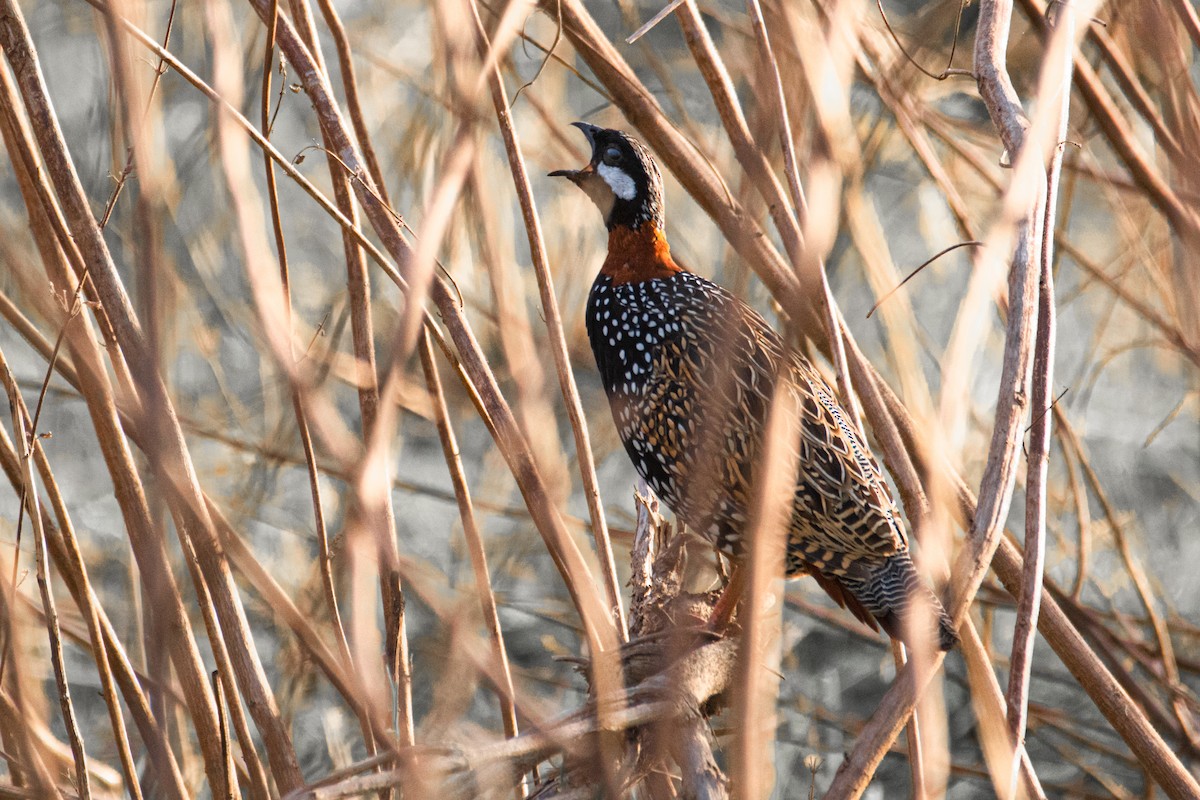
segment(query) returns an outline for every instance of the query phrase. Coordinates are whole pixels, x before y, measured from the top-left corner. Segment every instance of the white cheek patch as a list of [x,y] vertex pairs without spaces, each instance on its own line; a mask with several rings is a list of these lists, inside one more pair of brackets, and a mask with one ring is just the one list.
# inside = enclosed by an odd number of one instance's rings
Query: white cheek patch
[[626,173],[617,167],[601,163],[597,167],[597,172],[603,180],[607,183],[618,198],[625,200],[632,200],[636,194],[636,186],[633,179]]

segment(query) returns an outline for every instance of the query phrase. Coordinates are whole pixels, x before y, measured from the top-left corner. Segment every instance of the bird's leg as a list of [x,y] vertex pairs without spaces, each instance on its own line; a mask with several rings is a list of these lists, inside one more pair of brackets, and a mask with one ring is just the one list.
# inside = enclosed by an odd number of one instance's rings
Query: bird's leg
[[716,603],[707,625],[709,631],[718,634],[723,634],[728,628],[734,616],[745,587],[746,579],[746,570],[741,563],[735,563],[727,583]]

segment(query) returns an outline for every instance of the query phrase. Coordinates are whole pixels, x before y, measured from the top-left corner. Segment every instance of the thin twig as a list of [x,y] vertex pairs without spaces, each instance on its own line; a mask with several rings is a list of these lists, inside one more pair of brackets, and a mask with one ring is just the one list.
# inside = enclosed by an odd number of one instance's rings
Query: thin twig
[[672,0],[668,4],[661,9],[645,23],[626,39],[626,44],[633,44],[657,25],[687,0]]
[[[621,641],[627,640],[628,634],[612,548],[602,503],[588,429],[574,376],[550,270],[540,221],[519,140],[512,123],[505,89],[498,69],[493,69],[489,77],[493,105],[505,145],[510,169],[522,211],[535,273],[538,283],[543,314],[562,395],[574,436],[576,453],[607,597]],[[486,50],[486,35],[476,10],[475,17],[481,52]]]
[[984,242],[976,241],[968,241],[955,244],[943,249],[928,259],[910,272],[899,283],[876,302],[867,313],[865,317],[870,318],[881,305],[919,273],[939,258],[954,250],[964,247],[982,246]]
[[953,69],[952,65],[957,46],[965,4],[960,3],[957,11],[950,53],[947,58],[947,64],[940,73],[933,73],[919,63],[907,50],[892,27],[882,4],[882,0],[876,0],[876,5],[886,29],[893,41],[907,60],[928,77],[938,81],[944,80],[953,75],[974,77],[970,70]]
[[558,4],[554,18],[556,25],[554,38],[549,48],[544,51],[544,55],[533,77],[519,87],[514,93],[508,107],[510,111],[524,90],[534,85],[552,58],[562,38],[562,25],[561,0],[556,0]]
[[[166,645],[179,678],[204,755],[205,766],[211,780],[219,780],[219,755],[215,749],[216,714],[189,621],[164,551],[152,543],[160,541],[146,504],[145,492],[120,425],[114,397],[93,331],[85,322],[69,328],[68,341],[73,363],[83,366],[77,374],[86,399],[116,497],[149,596],[169,623]],[[0,116],[6,144],[33,222],[32,228],[50,280],[56,285],[72,288],[74,278],[55,245],[52,220],[65,228],[65,223],[56,218],[57,206],[49,200],[48,173],[37,167],[33,149],[33,134],[15,114],[20,102],[6,71],[0,69]],[[21,37],[23,29],[16,16],[6,16],[0,34]],[[20,49],[15,54],[9,42],[5,42],[8,58],[20,62]],[[31,74],[26,72],[26,80],[37,81],[36,60]],[[70,240],[58,238],[71,244],[63,248],[69,255],[76,252]],[[48,128],[55,125],[51,116],[42,116]]]
[[[1033,372],[1032,405],[1033,418],[1027,464],[1024,583],[1018,603],[1011,658],[1007,701],[1009,726],[1016,748],[1024,750],[1028,711],[1028,695],[1045,560],[1045,540],[1048,467],[1056,333],[1056,315],[1053,274],[1058,186],[1064,147],[1060,144],[1053,148],[1047,173],[1041,248],[1038,310]],[[1059,6],[1054,40],[1071,44],[1059,47],[1059,63],[1047,63],[1047,70],[1059,69],[1056,140],[1060,142],[1066,139],[1069,116],[1074,45],[1074,16],[1069,0],[1065,0]],[[1015,792],[1019,764],[1014,762],[1010,789]]]
[[[106,227],[117,202],[134,168],[134,150],[131,144],[128,149],[126,162],[121,172],[116,179],[116,183],[107,203],[99,224],[102,229]],[[155,69],[155,76],[147,96],[147,102],[144,114],[148,116],[152,108],[151,104],[165,69],[165,62],[160,58]],[[163,36],[162,48],[166,49],[169,45],[174,23],[178,0],[172,0]]]
[[482,614],[491,640],[502,684],[497,694],[505,735],[510,739],[518,734],[518,730],[511,671],[488,567],[486,551],[475,515],[462,461],[429,338],[424,334],[419,350],[423,372],[434,410],[435,420],[442,446],[443,455],[449,470],[472,566]]
[[33,440],[37,432],[32,428],[18,387],[4,355],[0,351],[0,379],[4,384],[12,416],[14,439],[20,443],[24,492],[34,535],[37,581],[40,591],[50,649],[50,653],[62,718],[74,759],[75,773],[75,785],[81,800],[91,800],[91,784],[87,759],[67,678],[57,608],[50,585],[46,548],[46,534],[41,514],[33,468]]
[[[414,742],[411,662],[404,609],[405,601],[397,570],[398,551],[395,515],[390,495],[370,499],[380,524],[371,531],[376,544],[384,627],[385,661],[389,678],[394,688],[400,723],[401,743],[408,746]],[[371,288],[364,255],[353,236],[342,231],[343,250],[346,266],[354,352],[359,364],[358,392],[363,442],[368,442],[377,437],[382,398],[376,363],[374,322],[371,307]],[[330,9],[325,17],[335,35],[340,68],[352,112],[352,118],[357,117],[360,136],[365,136],[353,65],[345,35],[335,11]],[[328,81],[328,74],[317,39],[310,8],[306,0],[289,0],[297,34],[312,56],[314,68]],[[327,163],[338,209],[357,227],[358,213],[353,201],[352,176],[338,159],[331,159]],[[390,472],[390,458],[367,462],[374,471]],[[411,296],[405,313],[421,321],[421,315],[411,313],[413,308],[420,309],[424,304]],[[328,132],[322,129],[322,140],[326,150],[336,152]],[[377,176],[375,182],[377,193],[382,186]],[[378,164],[368,161],[378,174]]]

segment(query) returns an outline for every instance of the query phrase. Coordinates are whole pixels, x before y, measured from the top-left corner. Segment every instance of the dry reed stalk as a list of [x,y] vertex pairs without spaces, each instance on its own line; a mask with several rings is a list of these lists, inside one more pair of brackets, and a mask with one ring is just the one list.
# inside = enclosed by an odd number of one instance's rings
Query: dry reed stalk
[[[983,749],[989,763],[998,795],[1008,785],[999,778],[1007,775],[1007,766],[1013,759],[1013,748],[1006,737],[995,738],[995,731],[1005,731],[1005,708],[1003,696],[973,620],[967,617],[959,629],[964,641],[961,650],[970,675],[980,676],[975,685],[987,690],[972,690],[972,701],[983,732]],[[895,399],[877,374],[869,373],[868,380],[858,383],[870,389],[860,394],[874,430],[881,440],[885,462],[902,488],[906,482],[918,480],[914,466],[906,448],[922,448],[915,451],[924,464],[929,451],[908,437],[901,441],[901,433],[892,415],[894,408],[887,407],[886,403]],[[932,564],[934,571],[945,571],[945,553],[937,553],[938,541],[930,541],[930,534],[945,528],[944,524],[935,516],[927,527],[922,558],[925,564]],[[1022,753],[1023,781],[1033,796],[1043,796],[1038,779],[1026,754]],[[954,488],[946,476],[934,474],[927,478],[939,497]],[[865,362],[861,353],[852,347],[853,364],[861,368]],[[932,670],[932,665],[921,664],[922,671]],[[911,419],[906,429],[911,433]]]
[[1170,0],[1170,4],[1174,8],[1190,38],[1196,46],[1200,46],[1200,15],[1198,15],[1196,8],[1184,0]]
[[[1074,47],[1059,47],[1057,64],[1053,61],[1054,51],[1047,54],[1046,69],[1049,74],[1055,67],[1059,69],[1057,94],[1045,97],[1048,104],[1058,99],[1057,120],[1053,123],[1056,137],[1047,172],[1047,187],[1039,262],[1040,272],[1036,339],[1033,370],[1031,435],[1027,463],[1023,588],[1018,603],[1016,627],[1014,631],[1007,698],[1009,727],[1016,747],[1024,752],[1029,699],[1028,693],[1045,563],[1048,465],[1050,440],[1056,332],[1056,313],[1053,278],[1055,229],[1059,179],[1068,129]],[[1057,40],[1074,41],[1074,13],[1069,1],[1057,6],[1055,28]],[[1015,789],[1019,764],[1014,761],[1011,786]]]
[[[539,356],[539,347],[534,335],[526,300],[525,283],[520,273],[520,264],[514,262],[502,249],[509,235],[503,228],[496,205],[490,202],[489,182],[479,167],[469,177],[468,213],[480,220],[477,230],[471,231],[479,250],[478,260],[485,265],[492,296],[496,333],[508,372],[514,384],[514,411],[558,505],[565,506],[569,492],[570,474],[566,459],[566,449],[556,426],[545,425],[545,421],[553,418],[555,412],[546,383],[546,365]],[[480,167],[487,162],[480,157]]]
[[[767,63],[773,91],[771,95],[778,115],[785,170],[791,195],[802,222],[809,216],[794,152],[788,113],[778,66],[757,0],[750,0],[747,5],[761,53],[760,58]],[[818,262],[825,330],[845,408],[850,412],[857,430],[866,432],[854,402],[839,311],[829,286],[827,273],[823,259]],[[922,571],[929,574],[923,565],[944,560],[937,550],[946,551],[948,542],[932,542],[927,530],[928,501],[919,481],[910,480],[900,483],[902,496],[914,537],[927,546],[919,552]],[[922,743],[922,731],[933,731],[932,726],[921,726],[915,709],[906,727],[906,731],[914,797],[924,797],[929,786]],[[937,734],[931,750],[938,753],[946,750],[944,709],[938,708]],[[904,645],[894,644],[893,651],[897,670],[902,669],[906,661]],[[816,99],[821,96],[815,86],[813,95],[818,117],[831,115]],[[944,792],[944,777],[938,774],[934,795]],[[916,376],[915,359],[910,357],[908,374]],[[896,438],[891,425],[883,436]],[[931,692],[924,703],[929,711],[932,700]],[[903,452],[903,448],[892,446],[892,453]],[[915,376],[909,383],[916,384]]]
[[22,467],[22,493],[27,500],[25,505],[33,530],[36,559],[36,577],[39,589],[62,720],[71,748],[75,769],[75,784],[81,800],[91,800],[91,785],[87,759],[67,679],[57,609],[50,583],[46,551],[46,536],[34,473],[32,443],[38,435],[21,398],[19,389],[6,359],[0,350],[0,379],[4,383],[9,402],[15,436],[20,443]]
[[[249,173],[246,152],[231,135],[231,125],[238,121],[228,115],[221,115],[225,125],[219,138],[231,196],[235,197],[235,208],[239,211],[241,237],[255,298],[277,362],[292,379],[293,390],[302,403],[314,399],[309,395],[302,393],[297,383],[287,310],[288,306],[283,282],[276,276],[266,276],[263,266],[271,260],[260,226],[261,216],[256,216],[257,202],[249,198],[255,197],[255,189],[244,181]],[[355,641],[361,646],[359,665],[376,698],[387,697],[387,678],[379,670],[378,647],[373,645],[374,640],[358,636]],[[366,741],[378,738],[364,715],[362,702],[354,705]],[[314,403],[319,418],[324,419],[326,429],[331,416],[323,413],[322,405]],[[211,23],[218,30],[230,30],[229,25],[217,17]],[[359,614],[358,620],[373,618],[373,614]],[[232,705],[233,717],[237,721],[237,705]],[[238,91],[225,86],[226,93],[232,95]],[[399,578],[394,569],[384,574]],[[367,705],[379,705],[377,701]]]
[[282,728],[264,671],[250,640],[247,622],[227,565],[215,544],[210,520],[203,507],[195,472],[165,387],[147,351],[146,341],[102,236],[90,211],[49,102],[34,51],[19,10],[7,0],[1,8],[7,21],[0,32],[9,62],[13,66],[48,172],[89,271],[147,408],[162,412],[144,419],[151,429],[149,456],[159,475],[178,492],[173,509],[181,538],[195,536],[202,541],[196,551],[217,611],[238,678],[261,733],[267,741],[273,772],[281,787],[290,787],[299,783],[299,772],[287,732]]
[[269,797],[268,780],[258,756],[245,713],[238,699],[237,687],[231,676],[232,664],[229,651],[221,634],[212,595],[198,568],[199,560],[193,541],[185,536],[180,542],[184,561],[187,565],[196,590],[197,600],[216,667],[210,674],[210,682],[223,682],[224,702],[214,690],[214,702],[217,707],[221,749],[222,782],[217,786],[222,792],[233,771],[229,766],[231,755],[228,729],[232,727],[245,763],[249,795],[256,800],[265,800]]
[[511,671],[491,581],[486,552],[473,507],[468,483],[464,474],[461,456],[446,403],[441,381],[434,358],[432,347],[427,335],[423,335],[420,348],[421,363],[434,410],[436,423],[447,467],[449,471],[470,556],[481,612],[490,637],[497,670],[502,679],[497,694],[505,736],[511,738],[518,734],[518,728]]
[[[392,349],[380,390],[381,403],[377,410],[372,427],[364,434],[365,450],[355,469],[352,484],[356,508],[347,526],[347,537],[390,538],[394,548],[395,532],[388,533],[390,513],[390,468],[392,445],[398,430],[399,410],[394,399],[400,382],[404,380],[403,368],[413,348],[424,331],[424,299],[427,289],[421,286],[433,280],[436,247],[440,247],[473,155],[474,143],[468,134],[468,126],[464,124],[460,128],[445,158],[443,175],[430,199],[416,253],[407,266],[410,285],[401,319],[393,335]],[[401,743],[412,745],[411,697],[401,703]],[[406,649],[403,661],[398,662],[400,694],[411,694],[411,661]],[[386,566],[396,585],[400,586],[399,556],[395,562]],[[390,551],[380,551],[376,558],[380,561],[391,558]],[[360,620],[366,613],[375,615],[362,605],[358,610]],[[359,644],[360,654],[366,651],[366,642]],[[419,782],[408,791],[421,791]],[[384,633],[390,639],[394,633],[389,629]],[[402,603],[394,611],[403,612]],[[390,597],[385,591],[384,602]]]
[[[78,375],[100,446],[115,489],[115,494],[149,594],[172,623],[167,644],[203,748],[215,730],[216,716],[186,612],[148,510],[144,489],[121,429],[112,388],[109,383],[92,332],[84,317],[78,324],[65,328],[72,361],[80,367]],[[4,93],[4,102],[0,102],[6,144],[20,180],[45,268],[52,282],[69,289],[74,283],[53,238],[46,240],[50,227],[46,219],[53,219],[56,206],[50,199],[44,173],[36,167],[31,133],[15,112],[19,105],[15,88],[5,73],[0,74],[0,88]],[[218,754],[213,747],[205,747],[205,763],[211,779],[215,779]],[[4,44],[11,63],[11,45]],[[37,80],[36,70],[25,79]]]
[[[512,251],[516,244],[514,232],[505,229],[504,206],[493,201],[508,195],[496,193],[491,187],[491,178],[482,169],[491,159],[481,158],[479,166],[472,174],[467,218],[479,220],[471,233],[478,246],[477,262],[484,263],[492,292],[496,332],[504,353],[504,360],[515,386],[516,397],[514,407],[520,423],[560,507],[565,506],[569,496],[571,479],[566,450],[556,426],[544,424],[554,416],[554,405],[547,388],[546,369],[549,365],[540,357],[539,344],[534,336],[520,264]],[[485,25],[485,29],[499,29],[523,4],[509,3],[501,20],[495,20],[496,8],[488,6],[493,15]],[[570,149],[571,144],[558,129],[563,122],[543,112],[542,117],[548,129]],[[489,47],[489,55],[480,57],[493,64],[492,71],[504,68],[513,73],[506,59],[497,59],[498,50]],[[489,95],[495,79],[488,75]],[[472,18],[472,25],[478,28],[479,23]],[[539,274],[539,293],[543,291]],[[589,501],[589,520],[593,505]],[[580,461],[581,472],[587,467]],[[522,203],[522,218],[526,214]]]
[[[65,717],[71,704],[66,688],[57,616],[46,570],[49,521],[45,520],[32,475],[34,461],[60,524],[61,537],[72,567],[83,584],[82,603],[77,603],[85,619],[99,677],[128,793],[133,800],[141,800],[141,791],[124,721],[98,620],[95,597],[88,582],[86,571],[66,506],[37,434],[35,416],[29,423],[28,439],[21,444],[24,456],[18,457],[6,436],[3,442],[6,470],[12,480],[18,471],[23,475],[28,472],[23,491],[29,516],[35,527],[39,582],[43,595],[43,613],[50,636],[56,677],[63,679],[62,703]],[[81,796],[90,792],[86,763],[77,725],[72,717],[66,717],[67,727],[77,764],[77,779],[81,786]],[[0,369],[3,373],[14,415],[30,420],[17,386],[12,385],[12,372],[0,351]],[[60,571],[62,558],[56,558]],[[17,467],[23,461],[26,468]]]
[[[926,751],[922,743],[921,712],[915,708],[905,727],[906,752],[908,757],[913,799],[918,800],[926,800],[930,795],[930,781],[927,777],[926,758]],[[893,663],[897,671],[902,670],[908,662],[906,648],[902,643],[892,642]],[[941,775],[932,794],[936,796],[945,795],[945,781]],[[933,695],[930,691],[926,696]]]
[[237,775],[232,754],[230,730],[226,712],[227,702],[223,689],[223,684],[218,673],[214,671],[211,676],[212,680],[212,687],[218,710],[220,743],[223,756],[222,763],[224,770],[224,780],[219,786],[211,787],[212,794],[225,800],[236,800],[240,794],[238,790]]
[[[440,281],[433,281],[431,295],[458,350],[458,362],[478,393],[487,417],[493,423],[497,442],[516,479],[535,522],[564,580],[582,620],[593,652],[612,651],[615,633],[585,561],[563,525],[561,518],[549,502],[542,480],[523,437],[455,297]],[[385,246],[400,263],[408,264],[415,256],[391,213],[379,201],[366,174],[360,167],[361,161],[321,74],[314,69],[311,59],[285,20],[280,20],[279,43],[297,71],[324,128],[332,132],[338,156],[356,176],[355,187],[359,200]],[[251,0],[251,5],[262,17],[268,10],[265,0]]]
[[[401,729],[401,744],[413,744],[412,687],[411,663],[404,611],[404,596],[395,565],[398,558],[397,533],[393,506],[389,495],[369,500],[377,506],[381,524],[376,532],[380,586],[384,608],[385,642],[387,670],[395,689]],[[371,294],[370,283],[363,252],[348,231],[342,230],[343,247],[346,264],[354,351],[359,366],[358,389],[363,441],[370,441],[376,428],[381,398],[374,345],[374,326],[370,304]],[[290,5],[298,32],[312,54],[317,70],[328,76],[316,35],[309,5],[305,0],[291,0]],[[359,220],[350,185],[351,178],[334,159],[326,159],[338,209],[357,229]],[[342,57],[343,45],[339,44],[339,63],[343,71],[343,85],[352,85],[353,73],[346,73],[347,60]],[[370,466],[383,470],[382,480],[389,482],[391,467],[386,459]],[[332,146],[325,133],[322,141],[327,151]]]
[[[163,345],[162,269],[164,252],[162,228],[152,222],[165,208],[165,200],[170,190],[171,175],[165,168],[163,140],[153,134],[164,129],[154,99],[154,90],[162,76],[157,71],[147,93],[143,73],[132,59],[112,14],[96,15],[95,26],[107,44],[107,62],[112,78],[110,98],[110,135],[113,142],[122,141],[126,149],[126,167],[114,190],[100,224],[101,229],[107,223],[125,179],[136,169],[139,178],[130,213],[135,294],[133,300],[144,330],[148,356],[159,373],[166,375]],[[153,672],[165,672],[169,669],[163,651],[148,645],[159,636],[159,617],[142,603],[139,588],[133,589],[141,613],[136,617],[142,630],[143,662]],[[110,321],[101,322],[109,358],[119,376],[118,383],[124,396],[139,395]],[[158,531],[166,532],[164,501],[152,482],[146,487],[149,509]],[[115,0],[116,12],[138,17],[142,7]],[[150,415],[157,416],[161,411],[153,401],[140,398],[148,404]],[[172,11],[163,41],[168,40],[174,17]],[[91,282],[75,267],[82,285],[88,286]],[[214,629],[209,618],[207,631],[211,635]],[[163,714],[165,710],[160,699],[158,713]],[[97,317],[108,320],[105,309]]]
[[[960,629],[962,636],[961,646],[966,665],[972,705],[981,729],[979,739],[987,771],[987,776],[997,797],[1026,798],[1038,798],[1044,800],[1047,796],[1041,780],[1034,769],[1027,750],[1014,745],[1005,711],[1005,699],[983,639],[974,625],[965,625]],[[1011,776],[1014,766],[1021,770],[1019,785],[1013,783]]]
[[[603,510],[589,434],[570,361],[542,234],[540,218],[535,205],[523,154],[509,111],[510,104],[498,67],[492,67],[488,72],[487,79],[524,221],[546,326],[562,395],[574,436],[577,457],[607,598],[621,642],[627,641],[628,634],[609,533]],[[480,55],[484,58],[488,50],[487,35],[474,2],[471,9],[478,29]]]
[[770,798],[774,782],[774,761],[780,669],[780,645],[783,603],[782,582],[785,571],[788,532],[792,509],[792,494],[799,465],[800,441],[800,402],[785,380],[778,380],[770,404],[766,428],[763,436],[764,450],[753,492],[745,569],[749,572],[741,603],[740,623],[742,628],[734,690],[733,718],[738,726],[730,754],[732,767],[731,780],[738,797],[753,800]]

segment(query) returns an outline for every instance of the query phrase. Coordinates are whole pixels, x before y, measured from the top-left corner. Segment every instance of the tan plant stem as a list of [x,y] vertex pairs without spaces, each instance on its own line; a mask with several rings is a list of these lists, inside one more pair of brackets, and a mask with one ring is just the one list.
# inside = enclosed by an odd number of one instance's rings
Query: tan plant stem
[[[521,208],[538,286],[544,319],[561,391],[574,436],[576,453],[608,602],[622,641],[628,639],[628,634],[612,548],[601,499],[588,429],[571,365],[543,237],[540,218],[535,204],[523,153],[509,111],[509,100],[498,66],[489,69],[488,82],[498,123],[504,141],[509,164]],[[488,52],[487,38],[474,1],[472,7],[478,32],[481,57]]]
[[75,770],[75,784],[81,800],[91,800],[91,786],[87,759],[67,679],[57,607],[50,584],[46,550],[46,537],[33,467],[33,440],[37,436],[20,395],[19,388],[4,355],[0,351],[0,375],[5,387],[12,416],[14,438],[21,450],[23,494],[27,499],[26,507],[34,534],[33,546],[36,554],[36,573],[48,637],[51,660],[62,718],[74,760]]
[[430,341],[427,334],[423,334],[419,352],[445,460],[449,471],[469,552],[482,614],[492,644],[497,670],[501,678],[501,686],[497,694],[505,735],[510,738],[518,735],[518,730],[511,671],[490,576],[485,547],[475,514],[456,438]]
[[[370,499],[379,524],[375,531],[379,576],[384,612],[384,625],[387,671],[395,687],[402,744],[412,744],[414,733],[412,710],[412,678],[403,593],[396,564],[398,557],[397,532],[391,496]],[[344,230],[342,234],[355,356],[359,365],[359,399],[363,441],[370,441],[375,430],[380,409],[381,398],[374,342],[374,326],[371,308],[371,287],[364,256],[354,237]],[[317,39],[309,6],[306,0],[289,0],[297,33],[312,55],[315,68],[327,78],[328,74]],[[358,214],[350,184],[353,177],[335,159],[329,158],[327,164],[338,209],[358,228]],[[363,463],[384,472],[384,476],[372,476],[372,482],[378,478],[390,485],[390,458]],[[333,149],[329,135],[322,131],[323,143],[327,150]],[[353,76],[344,76],[344,83]]]
[[[113,392],[91,327],[83,322],[66,327],[67,343],[88,408],[139,567],[148,594],[169,621],[167,645],[204,753],[205,767],[211,781],[219,779],[219,753],[215,748],[216,713],[189,621],[164,550],[148,509],[144,488],[121,428]],[[5,71],[0,70],[0,116],[5,124],[0,125],[29,211],[31,224],[48,276],[54,284],[72,290],[75,284],[49,230],[56,207],[49,198],[49,188],[42,183],[48,174],[38,166],[33,151],[32,133],[16,113],[20,100]],[[38,82],[36,61],[26,61],[28,81]],[[5,17],[3,28],[17,23],[18,17]],[[42,105],[46,125],[50,125],[48,108]],[[11,45],[4,43],[6,53],[12,61]]]
[[108,315],[146,409],[157,410],[161,413],[144,415],[143,422],[150,427],[152,447],[148,455],[162,481],[176,485],[181,493],[173,509],[180,537],[198,537],[196,551],[220,620],[241,689],[266,743],[276,781],[285,790],[300,784],[301,778],[288,732],[284,729],[262,666],[252,645],[249,627],[232,576],[216,542],[208,515],[203,507],[196,475],[172,405],[112,259],[87,202],[48,99],[42,75],[20,10],[9,0],[0,0],[0,41],[17,78],[47,170],[94,283],[98,297]]
[[785,569],[788,529],[792,511],[792,491],[799,464],[800,410],[798,397],[781,378],[770,401],[763,458],[754,489],[748,536],[749,545],[747,586],[742,594],[740,619],[742,630],[734,692],[734,719],[738,720],[731,755],[731,780],[741,798],[767,800],[773,787],[775,738],[779,684],[780,642],[783,603],[782,586]]
[[[492,590],[492,577],[487,565],[487,553],[472,503],[455,434],[437,366],[433,359],[433,346],[427,333],[422,332],[420,345],[421,367],[433,407],[433,417],[438,429],[438,435],[458,506],[458,514],[475,578],[475,594],[479,594],[479,605],[496,660],[500,681],[496,697],[500,706],[500,720],[504,727],[504,735],[511,739],[518,734],[515,692],[512,688],[512,672],[496,602],[496,595]],[[526,794],[532,784],[522,779],[520,796]]]
[[[564,526],[561,517],[549,501],[547,491],[515,419],[489,368],[455,295],[441,280],[431,284],[431,296],[458,351],[458,363],[477,391],[500,448],[515,477],[536,524],[580,614],[590,646],[598,653],[615,646],[615,630],[585,560]],[[416,256],[403,236],[393,212],[380,202],[340,113],[333,101],[323,75],[314,66],[311,58],[285,18],[280,20],[278,40],[310,98],[323,128],[330,131],[337,146],[335,152],[355,177],[353,182],[359,201],[385,246],[399,264],[408,265]],[[270,11],[266,0],[249,0],[260,17]]]
[[[309,481],[309,489],[312,500],[318,547],[318,567],[322,590],[329,613],[335,641],[345,665],[351,668],[353,661],[337,599],[333,573],[332,555],[320,488],[319,474],[313,440],[299,385],[294,380],[289,388]],[[264,152],[267,192],[285,305],[287,330],[292,331],[292,307],[288,258],[276,183],[275,165],[268,153]],[[275,26],[278,15],[278,2],[273,0],[271,18],[267,25],[261,97],[260,126],[266,140],[270,138],[270,114],[271,80],[275,49]],[[367,754],[373,756],[377,752],[368,720],[360,714],[359,721]],[[291,355],[295,359],[294,340],[288,337],[293,346]],[[350,235],[343,230],[343,237]],[[348,218],[354,221],[352,213]]]
[[[1018,602],[1007,694],[1008,721],[1015,746],[1024,751],[1028,708],[1028,694],[1045,562],[1046,494],[1051,427],[1056,327],[1053,273],[1057,191],[1068,125],[1074,46],[1059,48],[1059,64],[1047,63],[1047,70],[1059,69],[1060,78],[1058,89],[1058,118],[1054,126],[1056,137],[1046,177],[1047,187],[1039,264],[1038,324],[1034,357],[1032,400],[1032,420],[1027,466],[1024,560],[1023,571],[1024,583]],[[1070,0],[1056,4],[1056,40],[1074,43],[1074,16]],[[1011,789],[1015,791],[1019,762],[1014,761]]]

